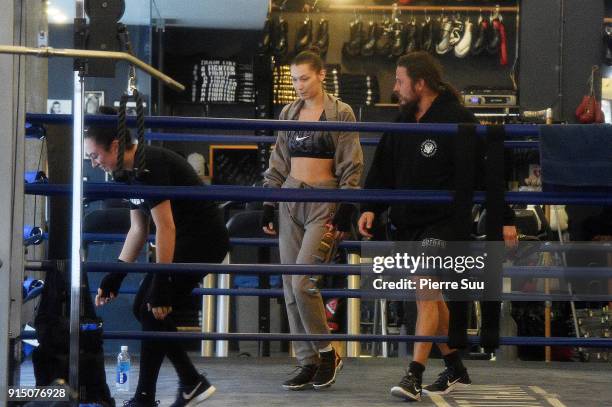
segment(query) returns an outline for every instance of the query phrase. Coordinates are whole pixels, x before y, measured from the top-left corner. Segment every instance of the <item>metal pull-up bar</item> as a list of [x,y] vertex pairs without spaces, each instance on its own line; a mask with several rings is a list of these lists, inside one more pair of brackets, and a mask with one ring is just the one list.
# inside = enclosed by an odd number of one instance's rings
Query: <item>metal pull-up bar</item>
[[155,78],[160,80],[170,87],[181,92],[185,90],[185,86],[134,56],[126,52],[106,51],[71,49],[57,49],[50,47],[44,47],[38,48],[32,47],[0,45],[0,54],[28,55],[47,58],[55,57],[72,58],[82,58],[105,59],[122,60],[131,64]]

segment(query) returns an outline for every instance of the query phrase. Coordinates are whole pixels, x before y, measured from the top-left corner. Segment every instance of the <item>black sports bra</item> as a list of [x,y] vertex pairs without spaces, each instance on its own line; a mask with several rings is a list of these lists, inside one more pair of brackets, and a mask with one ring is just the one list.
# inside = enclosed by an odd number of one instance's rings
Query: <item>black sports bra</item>
[[[332,135],[327,131],[319,131],[305,130],[303,131],[289,131],[287,138],[287,145],[291,157],[306,157],[311,158],[334,159],[335,153],[335,148]],[[325,111],[323,111],[318,121],[326,121]]]

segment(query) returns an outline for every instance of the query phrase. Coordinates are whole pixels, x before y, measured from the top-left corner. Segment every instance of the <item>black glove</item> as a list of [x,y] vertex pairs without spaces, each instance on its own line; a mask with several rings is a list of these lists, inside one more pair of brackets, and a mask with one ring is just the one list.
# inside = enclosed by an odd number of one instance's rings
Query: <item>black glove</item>
[[343,232],[350,232],[353,221],[354,214],[355,210],[355,205],[348,203],[341,203],[338,207],[334,216],[332,220],[332,225],[334,225],[338,231]]
[[171,306],[172,302],[172,297],[173,281],[172,276],[166,273],[158,273],[153,277],[149,294],[149,303],[151,307],[164,307]]
[[[127,273],[107,273],[103,278],[100,283],[99,287],[102,292],[101,297],[105,298],[109,298],[111,293],[116,297],[117,295],[123,280],[126,277]],[[123,263],[123,261],[118,259],[117,262]]]
[[263,206],[263,211],[261,216],[260,223],[261,227],[266,227],[271,223],[273,223],[274,230],[278,229],[274,223],[275,217],[275,207],[271,205],[265,204]]

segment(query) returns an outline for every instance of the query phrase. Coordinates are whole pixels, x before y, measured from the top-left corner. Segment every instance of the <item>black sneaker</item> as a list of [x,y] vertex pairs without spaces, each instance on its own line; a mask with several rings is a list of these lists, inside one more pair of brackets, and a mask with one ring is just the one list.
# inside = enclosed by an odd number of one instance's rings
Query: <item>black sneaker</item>
[[421,380],[420,380],[410,372],[407,372],[398,385],[391,388],[391,394],[396,397],[401,398],[405,400],[412,401],[419,401],[421,397]]
[[459,387],[465,387],[470,385],[471,381],[466,369],[460,374],[456,374],[453,369],[447,368],[438,376],[438,379],[433,383],[424,387],[423,390],[424,393],[439,394],[446,394]]
[[210,384],[204,376],[201,376],[197,384],[190,386],[186,386],[180,385],[177,393],[177,397],[175,401],[170,407],[186,407],[197,406],[213,395],[216,390],[216,388]]
[[330,351],[320,353],[321,360],[320,364],[312,381],[314,389],[321,389],[329,387],[335,382],[337,373],[343,368],[343,361],[334,349]]
[[160,402],[158,401],[145,401],[138,399],[135,397],[131,399],[123,402],[123,407],[156,407],[158,406]]
[[307,389],[312,388],[312,380],[317,370],[318,366],[313,364],[313,365],[298,366],[296,370],[299,370],[298,374],[283,383],[282,386],[285,390],[294,390],[294,391]]

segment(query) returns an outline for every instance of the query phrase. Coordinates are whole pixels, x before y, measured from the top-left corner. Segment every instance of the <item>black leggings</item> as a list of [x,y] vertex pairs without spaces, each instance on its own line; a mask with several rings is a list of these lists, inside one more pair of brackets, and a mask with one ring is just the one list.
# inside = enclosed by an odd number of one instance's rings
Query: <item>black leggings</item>
[[[138,385],[136,391],[137,398],[141,399],[154,400],[157,380],[163,359],[166,355],[175,368],[181,385],[189,386],[197,383],[200,377],[198,372],[189,358],[182,341],[154,340],[141,340],[140,371]],[[175,274],[168,289],[172,292],[171,300],[172,312],[163,320],[157,320],[148,308],[149,296],[153,274],[148,274],[144,279],[136,295],[133,308],[134,314],[141,324],[143,331],[177,332],[177,326],[174,317],[175,310],[191,306],[191,292],[203,277],[202,275]],[[197,247],[185,248],[185,246],[175,249],[175,262],[180,263],[219,263],[224,259],[229,246],[226,232],[224,227],[221,232],[215,235],[215,239],[209,238],[205,240],[197,239],[191,240],[198,242]]]

